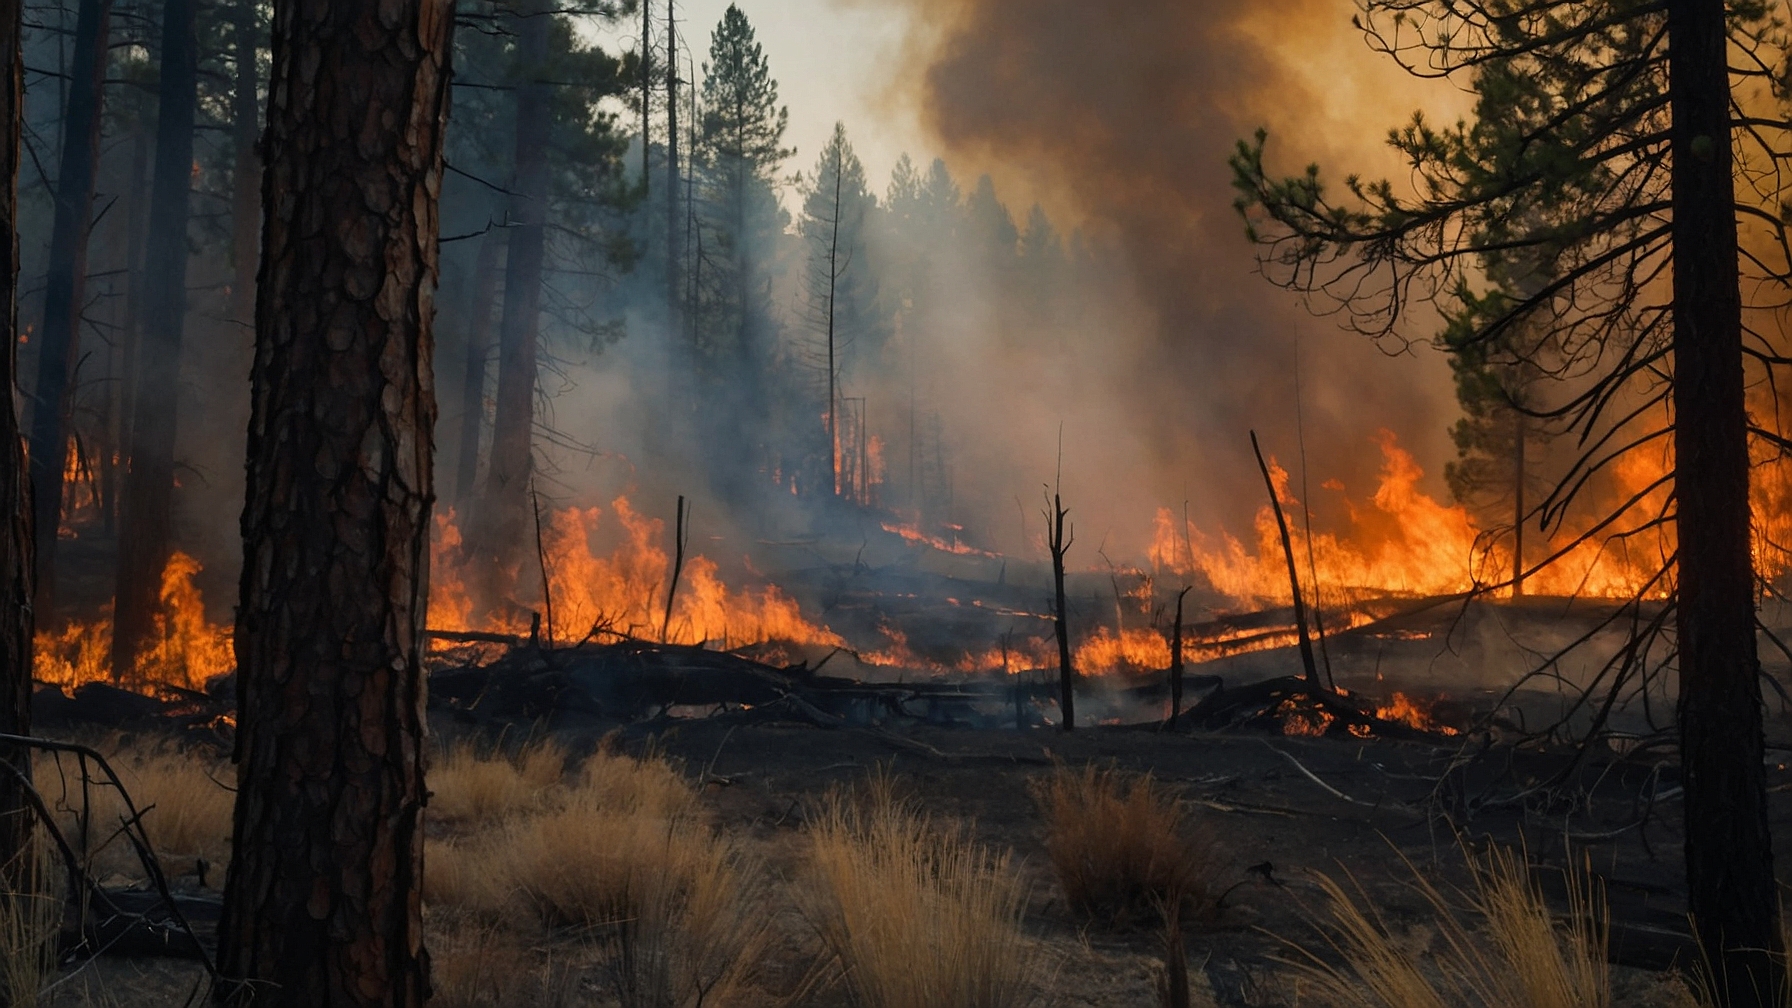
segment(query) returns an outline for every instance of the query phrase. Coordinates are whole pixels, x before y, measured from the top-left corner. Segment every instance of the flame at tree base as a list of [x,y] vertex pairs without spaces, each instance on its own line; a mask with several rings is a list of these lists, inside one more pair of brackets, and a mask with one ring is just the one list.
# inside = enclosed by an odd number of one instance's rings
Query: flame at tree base
[[[193,579],[203,569],[199,561],[177,550],[169,559],[163,571],[159,595],[160,609],[153,617],[153,631],[147,648],[138,657],[129,678],[112,684],[139,692],[153,692],[162,685],[201,690],[207,680],[234,669],[233,628],[207,621],[202,594]],[[39,631],[34,639],[33,679],[70,691],[89,682],[112,682],[111,658],[113,626],[109,604],[105,613],[94,620],[72,621],[58,631]]]

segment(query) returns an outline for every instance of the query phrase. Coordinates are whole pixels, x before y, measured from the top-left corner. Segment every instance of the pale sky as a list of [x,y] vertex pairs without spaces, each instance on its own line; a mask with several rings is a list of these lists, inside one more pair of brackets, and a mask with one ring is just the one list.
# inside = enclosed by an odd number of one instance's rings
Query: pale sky
[[[843,0],[736,0],[753,24],[791,116],[787,144],[798,151],[785,165],[786,172],[809,171],[837,121],[845,122],[850,140],[866,167],[871,189],[882,199],[893,165],[905,150],[922,166],[934,156],[928,141],[902,102],[892,100],[892,85],[902,71],[902,54],[912,12],[903,4]],[[731,0],[679,0],[677,11],[687,76],[701,78],[701,64],[707,57],[710,34]],[[632,50],[640,22],[627,18],[607,33],[606,45]],[[663,19],[666,0],[653,0],[656,48],[664,45]]]

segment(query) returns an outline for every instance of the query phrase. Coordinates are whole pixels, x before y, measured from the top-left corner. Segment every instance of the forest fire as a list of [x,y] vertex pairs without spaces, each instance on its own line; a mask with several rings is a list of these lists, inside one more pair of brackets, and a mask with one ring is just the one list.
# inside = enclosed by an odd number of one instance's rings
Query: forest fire
[[[432,546],[431,629],[527,634],[531,605],[548,618],[541,631],[555,644],[570,644],[598,637],[632,637],[728,649],[768,642],[835,647],[845,644],[837,634],[804,618],[797,603],[775,585],[732,590],[721,580],[717,563],[701,555],[686,558],[668,618],[666,607],[673,562],[661,544],[665,523],[639,514],[623,496],[610,504],[614,520],[606,524],[602,507],[572,507],[554,512],[542,526],[542,547],[548,594],[546,599],[528,596],[481,608],[471,587],[477,574],[453,511],[439,516]],[[614,542],[606,551],[598,542]]]
[[[1314,531],[1309,547],[1302,522],[1290,522],[1303,577],[1309,548],[1317,575],[1317,595],[1327,606],[1346,606],[1364,595],[1439,595],[1459,593],[1509,580],[1513,566],[1508,537],[1489,536],[1462,505],[1444,505],[1417,488],[1424,471],[1389,431],[1376,438],[1383,458],[1379,484],[1367,501],[1351,500],[1341,484],[1329,480],[1323,487],[1340,495],[1350,527],[1339,531]],[[1646,527],[1660,507],[1660,491],[1644,494],[1664,473],[1660,461],[1635,452],[1616,465],[1614,496],[1620,501],[1642,495],[1611,528],[1577,543],[1580,532],[1557,532],[1547,554],[1542,546],[1526,550],[1529,564],[1560,551],[1561,556],[1526,577],[1526,591],[1543,594],[1628,597],[1646,588],[1657,598],[1665,591],[1653,576],[1670,544],[1649,537],[1666,535],[1654,529],[1632,543],[1624,534]],[[1210,536],[1191,525],[1178,522],[1169,508],[1159,508],[1149,555],[1156,568],[1186,575],[1200,573],[1221,593],[1245,603],[1289,602],[1287,570],[1272,509],[1266,504],[1257,512],[1255,552],[1229,534]],[[1763,530],[1777,530],[1788,523],[1782,501],[1768,499],[1770,485],[1758,480],[1757,516],[1778,515],[1777,521],[1760,521]],[[1288,471],[1271,461],[1271,475],[1284,508],[1297,512],[1301,504],[1290,495]]]
[[169,560],[163,572],[160,591],[161,610],[154,616],[154,633],[149,647],[139,657],[132,675],[113,683],[111,665],[112,623],[109,613],[89,620],[75,620],[56,631],[41,631],[36,635],[33,678],[69,691],[89,682],[104,682],[141,692],[153,692],[164,685],[194,690],[203,689],[208,679],[233,670],[232,628],[207,621],[203,597],[193,580],[202,568],[198,561],[178,550]]

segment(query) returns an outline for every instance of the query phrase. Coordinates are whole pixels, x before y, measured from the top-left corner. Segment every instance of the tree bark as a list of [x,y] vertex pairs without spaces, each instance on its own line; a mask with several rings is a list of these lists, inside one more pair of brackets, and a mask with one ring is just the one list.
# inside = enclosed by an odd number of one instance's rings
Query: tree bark
[[531,511],[530,489],[533,457],[533,407],[537,376],[537,344],[548,188],[546,153],[550,129],[550,83],[539,79],[547,54],[550,18],[540,0],[531,0],[519,17],[516,148],[511,223],[505,269],[503,306],[499,334],[499,374],[482,525],[485,547],[498,559],[497,569],[508,569],[520,556]]
[[1735,221],[1724,0],[1670,0],[1668,7],[1674,248],[1674,388],[1678,562],[1679,721],[1685,806],[1685,852],[1690,908],[1719,1005],[1749,1007],[1777,1003],[1784,975],[1765,788],[1763,718],[1755,628],[1755,573],[1752,562],[1748,440],[1742,355],[1737,225]]
[[259,251],[261,163],[256,147],[260,136],[257,61],[257,3],[252,0],[239,0],[235,14],[236,75],[232,105],[234,122],[232,132],[234,151],[232,222],[232,260],[234,268],[230,302],[230,319],[252,328],[254,323],[255,283]]
[[460,402],[462,411],[457,443],[458,447],[454,499],[464,508],[471,504],[476,486],[481,431],[483,426],[483,403],[488,359],[491,347],[493,307],[496,300],[499,274],[499,259],[506,243],[508,229],[493,227],[482,238],[475,269]]
[[126,378],[136,385],[132,451],[125,472],[111,661],[114,681],[133,681],[139,653],[149,644],[159,603],[161,576],[170,552],[172,495],[180,358],[185,316],[190,188],[197,92],[196,0],[165,0],[155,162],[150,211],[145,300],[136,372]]
[[[17,286],[18,254],[16,196],[22,99],[21,0],[0,0],[0,122],[6,131],[0,146],[0,334],[6,341],[0,356],[0,386],[5,392],[4,408],[0,408],[0,505],[5,509],[0,524],[0,733],[29,735],[33,648],[33,548],[30,485],[26,476],[24,445],[16,407]],[[0,783],[0,876],[8,892],[28,892],[32,817],[21,783],[8,773]],[[29,751],[0,746],[0,757],[29,778],[31,768]],[[0,987],[0,1002],[20,1005],[36,992],[17,992]]]
[[101,123],[110,0],[81,0],[78,12],[54,210],[30,440],[29,458],[34,498],[34,530],[36,542],[36,612],[45,622],[52,617],[55,600],[55,558],[61,508],[72,373],[79,354],[79,333]]
[[224,1003],[262,1008],[420,1006],[429,993],[421,923],[424,691],[421,657],[428,583],[434,404],[431,342],[453,7],[451,0],[387,0],[379,4],[284,0],[275,6],[262,206],[264,211],[243,533],[244,559],[236,632],[240,706],[235,834],[219,936]]

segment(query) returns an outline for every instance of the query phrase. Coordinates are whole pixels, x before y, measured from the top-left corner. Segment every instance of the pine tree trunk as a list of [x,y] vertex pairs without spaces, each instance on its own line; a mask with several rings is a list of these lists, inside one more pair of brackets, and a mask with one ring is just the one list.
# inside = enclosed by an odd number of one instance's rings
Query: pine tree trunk
[[1778,906],[1765,795],[1763,719],[1755,629],[1755,576],[1751,555],[1748,442],[1742,357],[1737,228],[1734,207],[1724,0],[1670,0],[1668,5],[1674,246],[1674,391],[1679,595],[1678,600],[1679,704],[1689,905],[1721,1005],[1746,1006],[1776,1004],[1784,969],[1779,962]]
[[275,7],[270,101],[264,141],[264,220],[251,397],[243,567],[236,634],[240,705],[235,836],[219,931],[219,968],[240,983],[220,993],[225,1002],[267,1008],[410,1008],[429,996],[421,923],[424,691],[421,656],[427,594],[434,420],[431,329],[437,270],[443,131],[447,117],[452,0],[387,0],[379,4],[284,0]]
[[503,569],[517,559],[529,526],[533,439],[533,404],[537,378],[537,344],[548,188],[546,153],[550,129],[550,83],[536,79],[546,58],[550,20],[539,0],[534,0],[515,28],[518,35],[518,67],[523,78],[518,84],[514,192],[504,283],[504,294],[499,336],[498,382],[482,526],[484,547],[495,555]]
[[249,328],[254,324],[255,286],[259,247],[261,164],[256,148],[259,137],[259,114],[257,60],[257,3],[252,0],[239,0],[235,14],[236,75],[232,105],[234,122],[232,132],[234,148],[232,222],[232,260],[234,268],[230,304],[230,318]]
[[179,368],[186,307],[189,205],[197,90],[196,0],[165,0],[156,147],[145,274],[145,311],[140,330],[137,370],[129,379],[136,385],[132,451],[125,474],[115,602],[111,676],[120,683],[133,680],[138,657],[153,635],[162,572],[169,555]]
[[457,443],[458,448],[454,500],[463,507],[471,504],[476,485],[480,441],[484,412],[483,397],[486,383],[487,363],[491,347],[493,309],[497,296],[500,257],[506,243],[508,230],[494,227],[482,237],[475,269],[460,402],[462,411]]
[[55,602],[55,553],[60,520],[72,374],[79,350],[79,333],[99,142],[111,0],[82,0],[79,5],[56,192],[32,419],[29,458],[33,490],[36,549],[36,611],[43,622],[52,619]]
[[[0,387],[6,394],[0,409],[0,517],[0,733],[30,734],[30,702],[33,654],[32,557],[30,487],[26,478],[24,445],[15,405],[16,376],[18,243],[16,190],[22,98],[21,0],[0,0],[0,123],[4,123],[4,141],[0,143],[0,337],[7,342],[0,356]],[[21,785],[8,773],[0,781],[0,869],[0,880],[8,892],[26,892],[26,876],[12,870],[26,868],[32,817]],[[0,758],[30,776],[29,752],[11,747],[0,747]],[[0,1004],[24,1004],[28,998],[0,986]]]

